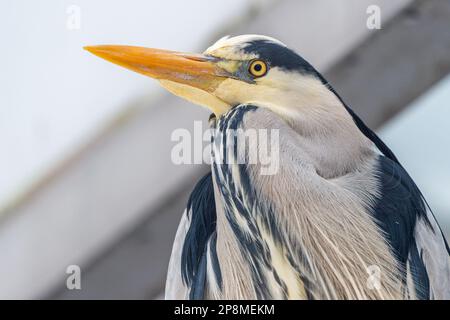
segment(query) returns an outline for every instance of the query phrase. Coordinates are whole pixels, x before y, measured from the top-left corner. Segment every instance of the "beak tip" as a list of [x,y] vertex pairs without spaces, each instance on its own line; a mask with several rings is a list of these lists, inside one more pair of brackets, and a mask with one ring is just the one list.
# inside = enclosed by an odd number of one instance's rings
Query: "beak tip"
[[83,49],[91,53],[94,53],[95,49],[95,46],[83,46]]

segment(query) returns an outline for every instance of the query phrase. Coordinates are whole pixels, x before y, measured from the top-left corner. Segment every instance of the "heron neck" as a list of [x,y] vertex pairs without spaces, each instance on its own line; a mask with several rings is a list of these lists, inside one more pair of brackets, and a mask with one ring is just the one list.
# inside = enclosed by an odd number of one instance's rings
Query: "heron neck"
[[325,178],[332,178],[343,175],[355,169],[366,161],[374,156],[374,149],[373,144],[358,128],[350,115],[340,101],[336,98],[325,102],[314,106],[300,104],[295,108],[284,108],[280,106],[267,106],[266,108],[276,112],[287,124],[289,128],[293,131],[290,138],[302,152],[303,161],[314,166],[319,174]]

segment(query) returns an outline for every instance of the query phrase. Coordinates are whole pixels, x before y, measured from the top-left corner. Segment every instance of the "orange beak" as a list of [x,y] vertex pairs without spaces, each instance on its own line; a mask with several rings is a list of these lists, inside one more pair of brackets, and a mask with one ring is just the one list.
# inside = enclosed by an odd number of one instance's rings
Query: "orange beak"
[[209,92],[213,92],[219,84],[229,76],[229,73],[218,67],[214,62],[218,59],[198,54],[190,54],[165,50],[131,46],[109,45],[99,45],[83,47],[88,51],[106,60],[136,72],[140,73],[158,80],[166,80],[187,85]]

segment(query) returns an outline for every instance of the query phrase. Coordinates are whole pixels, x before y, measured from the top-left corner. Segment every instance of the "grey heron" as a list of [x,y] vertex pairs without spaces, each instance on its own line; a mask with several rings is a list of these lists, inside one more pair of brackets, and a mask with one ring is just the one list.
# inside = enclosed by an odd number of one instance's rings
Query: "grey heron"
[[[93,46],[85,49],[107,60],[156,79],[170,92],[211,110],[214,115],[212,124],[223,135],[213,137],[211,172],[201,179],[194,188],[178,228],[169,265],[166,286],[166,298],[171,299],[450,299],[450,270],[449,247],[437,222],[419,189],[393,153],[346,104],[319,72],[299,55],[278,40],[258,34],[222,38],[201,54],[191,54],[148,48],[124,46]],[[271,176],[258,174],[259,164],[232,163],[217,161],[217,152],[243,153],[246,160],[259,146],[244,145],[228,148],[230,137],[227,132],[239,129],[273,129],[279,132],[279,169]],[[371,270],[377,270],[378,285],[371,283]]]

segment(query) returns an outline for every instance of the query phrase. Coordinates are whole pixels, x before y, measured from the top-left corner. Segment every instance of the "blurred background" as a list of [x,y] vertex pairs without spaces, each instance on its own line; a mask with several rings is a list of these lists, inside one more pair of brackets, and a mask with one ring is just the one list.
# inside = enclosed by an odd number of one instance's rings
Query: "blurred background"
[[[107,299],[157,299],[162,297],[167,265],[175,230],[194,182],[208,169],[201,165],[173,165],[170,154],[173,145],[170,136],[175,128],[185,128],[193,132],[193,120],[206,121],[209,115],[207,111],[168,94],[150,79],[114,66],[87,53],[81,47],[94,44],[124,44],[201,52],[220,37],[228,34],[257,33],[276,37],[300,53],[323,73],[346,101],[391,147],[423,191],[446,234],[450,234],[450,0],[238,0],[158,1],[132,0],[125,2],[101,0],[93,1],[84,0],[60,1],[0,0],[0,25],[1,50],[0,99],[0,298]],[[66,289],[67,268],[70,264],[81,267],[81,290]],[[381,30],[371,20],[378,7],[381,20]]]

